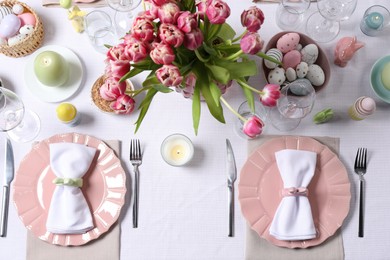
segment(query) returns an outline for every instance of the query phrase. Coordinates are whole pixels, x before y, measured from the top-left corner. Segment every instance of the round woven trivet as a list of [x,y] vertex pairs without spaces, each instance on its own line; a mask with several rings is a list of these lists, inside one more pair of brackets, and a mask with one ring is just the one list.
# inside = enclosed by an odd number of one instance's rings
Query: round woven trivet
[[4,45],[0,45],[0,52],[7,56],[16,58],[25,56],[30,54],[33,52],[42,44],[44,35],[44,31],[42,22],[40,18],[29,6],[24,3],[16,1],[10,0],[8,1],[4,1],[0,2],[0,6],[6,6],[12,8],[14,4],[19,4],[24,7],[25,10],[32,13],[35,17],[36,21],[36,25],[33,32],[22,41],[12,46]]
[[91,92],[91,96],[94,103],[99,109],[105,112],[109,112],[113,114],[114,110],[110,108],[110,105],[111,101],[104,100],[100,95],[100,91],[99,90],[102,85],[103,85],[106,78],[104,75],[97,79],[92,87]]

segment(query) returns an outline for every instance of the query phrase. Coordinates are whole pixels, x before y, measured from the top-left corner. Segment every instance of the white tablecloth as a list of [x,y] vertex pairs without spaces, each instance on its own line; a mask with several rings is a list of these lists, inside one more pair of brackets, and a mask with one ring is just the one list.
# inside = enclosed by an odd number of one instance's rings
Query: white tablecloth
[[[144,153],[143,163],[140,168],[141,178],[139,218],[139,229],[132,229],[132,212],[131,187],[122,216],[121,251],[122,259],[191,259],[195,260],[204,259],[244,259],[245,221],[241,214],[236,194],[236,232],[233,238],[228,238],[228,202],[225,167],[225,138],[231,139],[239,171],[245,160],[246,140],[240,138],[234,131],[235,116],[225,109],[226,124],[220,124],[209,114],[206,104],[202,104],[202,114],[198,136],[193,135],[191,112],[191,102],[174,93],[157,95],[138,133],[134,135],[136,115],[118,116],[100,112],[92,103],[90,95],[91,86],[104,70],[104,55],[98,53],[92,48],[86,35],[74,32],[67,18],[67,10],[59,8],[44,8],[38,0],[25,0],[41,17],[45,27],[44,45],[55,44],[70,48],[82,59],[85,75],[80,92],[68,100],[76,106],[82,115],[81,125],[71,128],[57,121],[55,109],[58,104],[42,102],[29,92],[24,82],[24,68],[30,56],[13,59],[0,54],[0,76],[7,87],[14,90],[23,100],[26,107],[38,113],[41,119],[42,128],[37,140],[44,139],[54,134],[73,131],[92,135],[102,139],[118,139],[123,141],[122,152],[123,165],[132,177],[133,173],[129,160],[129,139],[135,137],[141,140]],[[343,226],[345,253],[346,260],[389,259],[390,223],[390,207],[388,192],[390,181],[389,166],[390,121],[389,117],[390,105],[379,100],[371,89],[369,82],[370,68],[377,59],[390,53],[390,34],[380,37],[367,37],[360,31],[359,24],[365,10],[371,5],[381,4],[390,8],[390,3],[385,0],[358,1],[357,9],[349,20],[341,23],[341,32],[337,39],[329,43],[320,45],[325,51],[331,63],[332,76],[327,87],[318,93],[313,113],[329,107],[334,109],[335,117],[331,122],[320,125],[313,124],[310,116],[304,119],[299,127],[288,134],[341,137],[340,156],[348,171],[352,185],[351,211]],[[183,133],[191,138],[196,149],[194,161],[186,167],[171,167],[163,161],[160,155],[160,145],[165,137],[176,132]],[[26,230],[11,203],[9,215],[8,236],[0,239],[0,259],[25,259]],[[365,238],[358,238],[358,178],[353,172],[353,161],[358,147],[367,147],[369,152],[368,171],[366,177],[366,207]],[[354,36],[367,44],[353,58],[344,69],[332,64],[334,45],[341,36]],[[372,97],[377,101],[377,110],[374,115],[362,121],[352,121],[347,114],[347,109],[358,97],[364,95]],[[266,42],[279,31],[274,19],[277,4],[258,4],[267,17],[260,34]],[[232,14],[228,21],[239,34],[243,31],[239,17],[242,11],[253,4],[250,0],[243,1],[229,0]],[[245,99],[237,85],[233,85],[224,97],[236,108]],[[31,143],[14,143],[16,167],[31,147]],[[256,77],[251,78],[250,82],[258,87],[264,86],[265,81],[261,73]],[[264,134],[282,134],[269,126]],[[134,79],[134,84],[142,84],[143,74]],[[310,9],[315,11],[315,3]]]

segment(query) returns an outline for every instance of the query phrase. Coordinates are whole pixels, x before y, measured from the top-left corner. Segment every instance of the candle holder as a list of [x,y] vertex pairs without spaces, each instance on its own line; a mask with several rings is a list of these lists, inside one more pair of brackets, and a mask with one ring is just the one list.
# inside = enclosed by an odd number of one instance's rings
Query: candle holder
[[190,139],[184,135],[180,134],[172,134],[164,139],[161,146],[161,154],[165,162],[172,166],[182,166],[190,162],[194,154],[194,147]]
[[379,5],[373,5],[366,10],[360,24],[361,31],[365,34],[369,36],[378,36],[382,34],[387,26],[389,25],[390,19],[390,13],[388,9],[383,6]]

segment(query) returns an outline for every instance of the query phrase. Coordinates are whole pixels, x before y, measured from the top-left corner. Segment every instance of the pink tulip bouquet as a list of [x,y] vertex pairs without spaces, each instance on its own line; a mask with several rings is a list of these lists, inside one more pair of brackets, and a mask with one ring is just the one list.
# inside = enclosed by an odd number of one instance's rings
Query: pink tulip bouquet
[[[261,90],[251,87],[246,80],[250,77],[258,74],[258,68],[256,62],[248,58],[252,54],[279,64],[280,63],[261,52],[263,42],[258,32],[264,21],[264,14],[258,7],[252,7],[242,13],[241,22],[245,30],[239,37],[226,21],[230,14],[230,9],[227,3],[222,0],[144,0],[145,10],[134,18],[131,30],[123,37],[123,41],[117,45],[109,48],[106,58],[106,68],[105,72],[107,79],[100,89],[101,97],[112,102],[110,107],[118,113],[129,113],[133,111],[135,106],[134,97],[144,91],[146,95],[138,107],[140,111],[136,124],[136,132],[141,124],[155,95],[160,92],[165,93],[176,91],[181,93],[186,97],[192,97],[192,112],[194,129],[197,134],[200,119],[201,99],[204,99],[211,114],[220,122],[225,123],[222,102],[230,110],[239,116],[235,110],[229,105],[222,95],[234,80],[241,87],[250,107],[254,108],[254,100],[256,96],[265,106],[274,106],[280,94],[278,85],[267,85]],[[253,137],[260,133],[264,124],[257,116],[249,119],[241,118],[245,124],[244,131],[248,136]],[[150,71],[140,89],[126,90],[125,80],[145,71]]]

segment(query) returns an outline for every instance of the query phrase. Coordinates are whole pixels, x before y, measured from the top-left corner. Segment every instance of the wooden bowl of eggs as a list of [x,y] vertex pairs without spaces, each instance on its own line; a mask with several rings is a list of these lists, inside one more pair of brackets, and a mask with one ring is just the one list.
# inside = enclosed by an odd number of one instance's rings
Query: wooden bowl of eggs
[[29,6],[24,3],[12,0],[0,2],[0,53],[10,57],[22,57],[30,54],[38,48],[42,44],[44,35],[43,25],[40,18]]
[[297,79],[304,78],[308,79],[314,87],[316,91],[323,89],[329,82],[331,72],[329,62],[323,50],[309,37],[301,33],[295,32],[280,32],[272,37],[265,48],[265,53],[269,56],[283,63],[283,67],[273,62],[264,59],[262,65],[265,77],[268,83],[281,85],[282,86],[287,84]]

